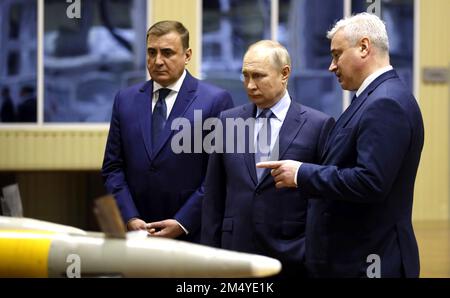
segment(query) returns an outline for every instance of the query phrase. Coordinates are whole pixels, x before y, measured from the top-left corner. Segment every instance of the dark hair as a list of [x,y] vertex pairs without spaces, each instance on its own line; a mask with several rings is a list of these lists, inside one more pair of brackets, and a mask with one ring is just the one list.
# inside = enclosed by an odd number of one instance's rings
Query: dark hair
[[150,35],[154,35],[158,37],[162,36],[171,32],[175,32],[179,34],[180,36],[183,48],[185,50],[189,48],[189,31],[185,28],[183,24],[177,21],[165,20],[166,21],[161,21],[156,23],[153,25],[148,29],[146,38],[148,39]]

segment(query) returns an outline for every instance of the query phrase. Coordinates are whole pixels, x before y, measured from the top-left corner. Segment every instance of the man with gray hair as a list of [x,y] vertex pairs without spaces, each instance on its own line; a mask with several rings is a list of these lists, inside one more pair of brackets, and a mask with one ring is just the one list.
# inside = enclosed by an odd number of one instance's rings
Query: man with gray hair
[[[285,47],[274,41],[264,40],[251,45],[244,57],[242,71],[245,88],[251,103],[222,112],[219,120],[226,129],[220,136],[216,135],[216,144],[231,142],[233,146],[226,146],[225,150],[218,150],[210,155],[205,183],[205,196],[203,201],[202,216],[201,243],[227,249],[270,256],[279,259],[283,266],[281,276],[305,276],[306,271],[304,266],[305,240],[304,236],[307,207],[307,200],[295,189],[277,190],[268,171],[256,169],[256,163],[262,160],[278,160],[278,158],[306,160],[313,163],[318,162],[327,136],[334,123],[334,119],[320,112],[299,104],[290,98],[287,88],[287,84],[291,69],[290,57]],[[252,123],[244,131],[243,137],[235,136],[231,139],[219,142],[237,128],[225,124],[230,123]],[[244,141],[245,151],[237,152],[232,148]]]
[[424,130],[422,116],[415,98],[399,78],[389,61],[389,43],[384,23],[375,15],[362,13],[339,21],[327,35],[331,42],[332,61],[329,70],[334,73],[343,89],[356,92],[351,104],[339,118],[329,137],[319,164],[308,163],[300,159],[266,163],[257,166],[271,168],[277,188],[294,187],[310,199],[306,236],[306,262],[311,276],[326,277],[419,277],[419,253],[411,221],[413,200],[414,184],[424,140]]

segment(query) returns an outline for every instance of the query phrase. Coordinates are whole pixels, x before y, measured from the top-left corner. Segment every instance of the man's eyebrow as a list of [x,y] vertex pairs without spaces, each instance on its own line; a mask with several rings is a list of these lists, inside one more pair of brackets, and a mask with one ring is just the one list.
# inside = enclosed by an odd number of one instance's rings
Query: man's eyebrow
[[[162,51],[167,50],[174,50],[172,48],[168,47],[167,48],[163,48],[159,49]],[[158,49],[159,48],[150,46],[146,48],[149,50],[151,49],[154,50]]]
[[332,49],[330,52],[330,54],[331,56],[340,55],[343,51],[340,49]]

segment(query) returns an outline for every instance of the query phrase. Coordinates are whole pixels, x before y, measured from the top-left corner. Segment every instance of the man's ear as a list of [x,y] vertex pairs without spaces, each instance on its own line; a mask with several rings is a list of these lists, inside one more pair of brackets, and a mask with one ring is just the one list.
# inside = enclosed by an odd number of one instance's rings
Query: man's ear
[[362,58],[366,58],[370,52],[371,48],[371,44],[370,40],[366,37],[365,37],[361,39],[359,43],[359,49]]
[[282,71],[281,71],[283,83],[287,82],[289,78],[291,71],[291,69],[289,65],[285,65],[284,67],[283,65]]
[[187,48],[189,49],[185,50],[185,62],[186,64],[191,60],[192,56],[192,50],[191,48]]

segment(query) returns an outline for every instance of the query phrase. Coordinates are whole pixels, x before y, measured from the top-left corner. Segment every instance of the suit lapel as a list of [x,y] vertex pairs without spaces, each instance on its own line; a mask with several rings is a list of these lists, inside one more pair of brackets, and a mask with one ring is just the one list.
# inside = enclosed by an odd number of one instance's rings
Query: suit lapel
[[198,81],[195,79],[187,72],[183,83],[178,94],[173,107],[170,113],[163,131],[157,145],[155,150],[152,155],[153,159],[156,157],[168,140],[173,133],[171,129],[172,122],[177,118],[182,117],[185,113],[187,109],[192,102],[196,97],[196,92],[198,84]]
[[380,76],[373,81],[357,98],[344,112],[339,118],[330,134],[330,135],[325,146],[325,150],[323,151],[322,158],[323,159],[329,151],[330,147],[339,131],[346,126],[353,117],[361,107],[366,100],[369,95],[383,82],[394,77],[398,77],[395,70],[390,70]]
[[278,159],[281,160],[284,154],[289,147],[292,142],[297,135],[304,124],[307,118],[305,116],[306,111],[303,110],[300,105],[293,101],[291,101],[291,104],[287,114],[284,122],[280,130],[279,137],[279,150]]
[[139,91],[134,98],[135,104],[136,110],[137,108],[136,114],[138,115],[139,119],[140,128],[147,154],[151,161],[152,151],[151,131],[152,129],[151,124],[152,120],[151,116],[151,105],[153,85],[153,81],[147,81],[144,85]]
[[[305,115],[306,111],[302,110],[301,106],[292,100],[284,121],[281,128],[277,139],[278,145],[278,151],[275,145],[272,151],[270,160],[281,160],[286,151],[299,132],[306,121]],[[261,184],[269,175],[270,171],[266,170],[263,174],[259,184]]]

